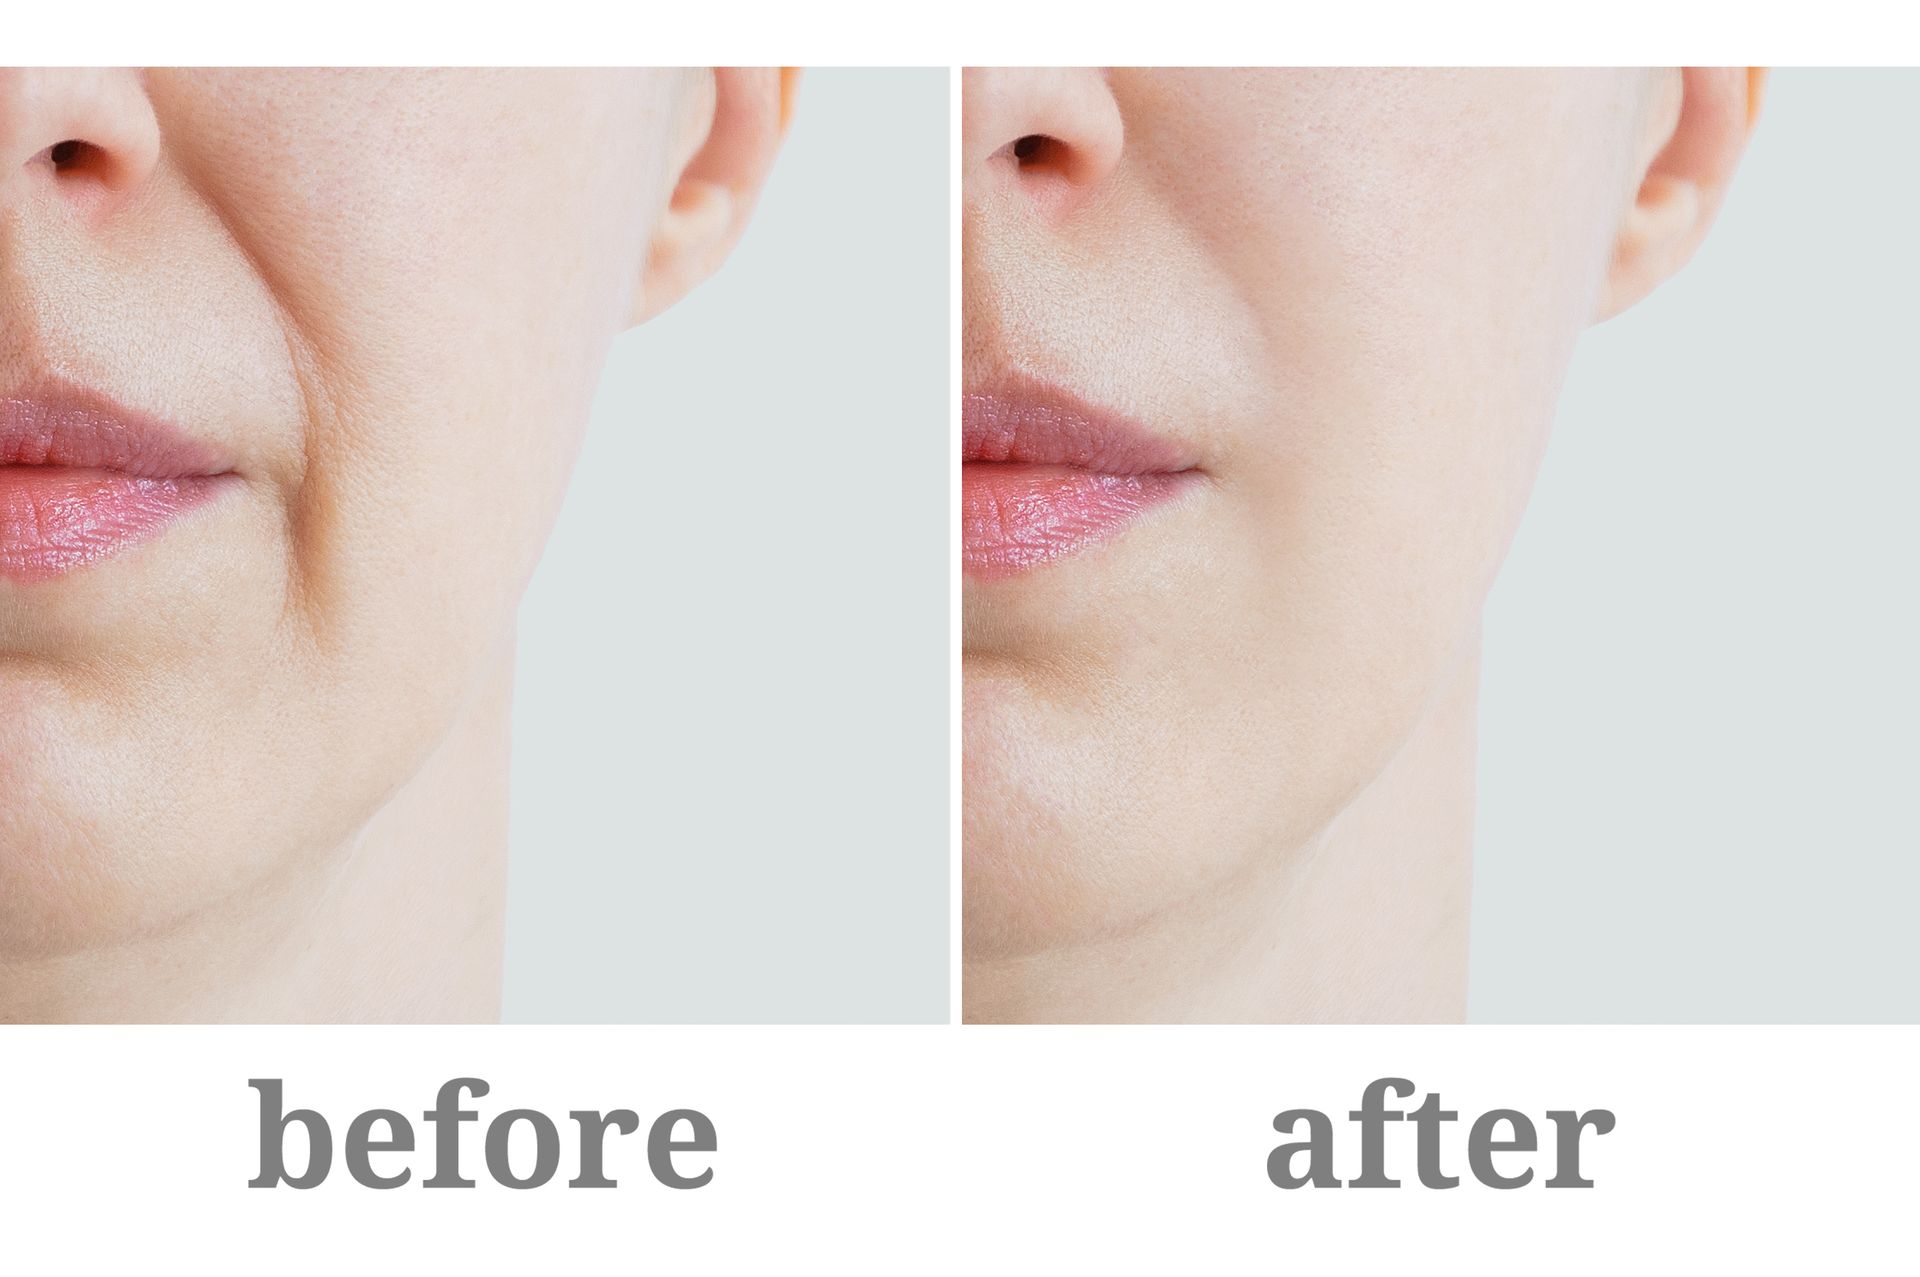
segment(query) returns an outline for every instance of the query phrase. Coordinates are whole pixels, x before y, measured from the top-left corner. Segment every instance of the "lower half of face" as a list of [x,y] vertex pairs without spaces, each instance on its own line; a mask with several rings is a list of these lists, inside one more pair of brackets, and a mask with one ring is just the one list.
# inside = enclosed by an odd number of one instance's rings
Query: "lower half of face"
[[291,880],[341,847],[432,753],[484,677],[509,654],[515,608],[557,509],[607,344],[632,311],[681,81],[674,73],[180,72],[150,74],[121,117],[94,120],[92,138],[139,156],[142,127],[164,139],[126,194],[49,165],[0,207],[0,265],[8,314],[0,357],[0,959],[51,956],[164,931],[204,911]]
[[[994,158],[967,171],[964,278],[969,422],[963,499],[965,928],[969,958],[1004,957],[1127,934],[1195,899],[1285,866],[1382,770],[1474,642],[1479,608],[1524,505],[1573,338],[1590,317],[1627,187],[1635,81],[1602,73],[1136,71],[1105,78],[1125,139],[1082,192],[1042,191],[1019,165]],[[1102,483],[1143,496],[1111,511],[1085,504]]]

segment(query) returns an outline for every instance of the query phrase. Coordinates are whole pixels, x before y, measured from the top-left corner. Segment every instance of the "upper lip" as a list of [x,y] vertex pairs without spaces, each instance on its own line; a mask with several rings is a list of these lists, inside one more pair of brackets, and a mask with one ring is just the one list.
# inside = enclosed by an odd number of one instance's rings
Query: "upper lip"
[[170,479],[209,477],[229,472],[232,464],[218,450],[187,435],[180,428],[152,414],[122,405],[104,394],[58,379],[46,379],[24,388],[0,392],[0,467],[55,467],[116,472],[133,478]]
[[968,463],[998,463],[1064,467],[1118,475],[1176,473],[1196,468],[1196,460],[1187,450],[1124,417],[1091,404],[1059,387],[1022,379],[1001,381],[963,395],[962,460]]

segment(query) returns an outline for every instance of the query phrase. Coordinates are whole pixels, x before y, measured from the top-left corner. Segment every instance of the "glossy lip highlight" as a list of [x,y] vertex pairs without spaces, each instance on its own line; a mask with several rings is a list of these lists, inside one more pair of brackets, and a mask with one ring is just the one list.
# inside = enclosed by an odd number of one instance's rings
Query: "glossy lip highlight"
[[1116,536],[1147,510],[1172,497],[1198,476],[1193,460],[1177,447],[1129,422],[1047,386],[1013,384],[964,396],[962,426],[962,566],[968,575],[985,580],[1010,576],[1077,553]]
[[160,533],[174,518],[208,498],[233,474],[224,457],[165,422],[119,405],[91,391],[56,381],[0,398],[0,576],[18,582],[46,581],[98,562]]

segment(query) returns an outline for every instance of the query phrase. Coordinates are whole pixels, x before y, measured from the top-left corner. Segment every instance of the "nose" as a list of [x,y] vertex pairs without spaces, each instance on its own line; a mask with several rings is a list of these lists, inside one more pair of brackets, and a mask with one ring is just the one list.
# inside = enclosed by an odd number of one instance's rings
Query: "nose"
[[158,123],[138,71],[127,69],[0,69],[0,206],[15,204],[37,193],[51,192],[84,212],[124,198],[143,184],[157,163],[160,146]]
[[1103,72],[1088,68],[981,68],[963,72],[962,93],[964,183],[977,195],[1011,195],[1044,207],[1059,208],[1098,188],[1117,166],[1123,150],[1122,116]]

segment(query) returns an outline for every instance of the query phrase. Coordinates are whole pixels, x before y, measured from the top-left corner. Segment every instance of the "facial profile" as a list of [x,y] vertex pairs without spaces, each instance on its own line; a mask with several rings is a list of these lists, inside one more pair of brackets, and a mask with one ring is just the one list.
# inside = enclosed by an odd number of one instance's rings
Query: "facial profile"
[[1582,330],[1631,304],[1682,263],[1708,227],[1745,141],[1757,87],[1745,70],[1024,70],[970,70],[964,83],[963,807],[967,1019],[1448,1019],[1462,1014],[1479,611],[1525,506],[1563,374]]
[[[498,886],[514,612],[559,505],[606,349],[616,333],[665,307],[714,268],[739,234],[780,139],[789,82],[776,70],[457,71],[151,70],[0,72],[0,959],[3,1018],[489,1016],[498,994]],[[444,940],[435,975],[375,996],[311,951],[310,923],[324,916],[341,944],[369,949],[371,964],[403,963],[410,944]],[[194,971],[168,988],[116,989],[103,973],[128,953]],[[244,993],[264,968],[301,992],[220,1000],[209,965]]]

